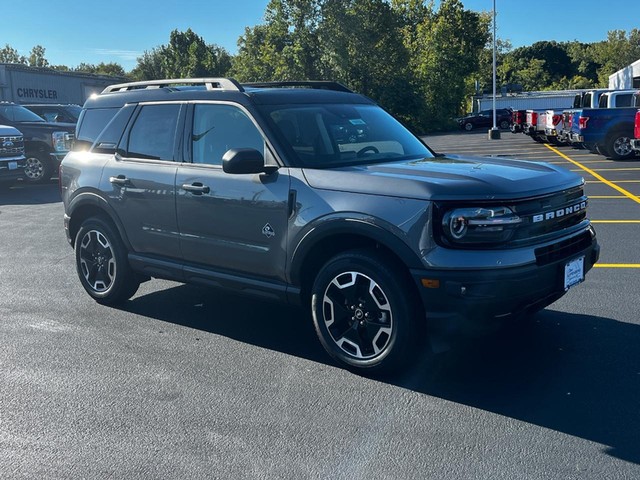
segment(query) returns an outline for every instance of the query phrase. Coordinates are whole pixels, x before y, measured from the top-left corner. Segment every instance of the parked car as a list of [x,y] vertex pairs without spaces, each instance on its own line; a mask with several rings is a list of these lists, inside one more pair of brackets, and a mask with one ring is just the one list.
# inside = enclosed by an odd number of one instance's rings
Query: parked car
[[[609,158],[617,160],[629,158],[635,155],[631,142],[634,137],[634,123],[637,109],[640,105],[640,90],[623,94],[630,97],[623,100],[623,105],[631,105],[611,108],[583,109],[580,113],[577,124],[578,127],[574,137],[576,141],[582,143],[589,148],[595,147],[599,153]],[[601,97],[600,105],[604,104]]]
[[56,174],[60,163],[62,159],[70,149],[74,138],[75,124],[65,123],[49,123],[25,107],[9,102],[0,102],[0,124],[12,126],[23,134],[26,159],[24,174],[25,181],[36,183],[46,181]]
[[12,126],[0,125],[0,184],[5,184],[13,181],[23,176],[25,164],[24,147],[24,141],[22,133]]
[[640,110],[637,110],[635,115],[634,124],[634,138],[631,142],[632,147],[636,153],[636,155],[640,155]]
[[[470,114],[457,120],[460,127],[468,131],[482,127],[493,127],[493,110],[484,110],[474,114]],[[509,129],[512,122],[512,109],[496,109],[496,126],[502,129]]]
[[151,276],[192,283],[303,305],[309,312],[321,344],[341,365],[362,372],[396,371],[414,360],[416,349],[429,336],[480,328],[488,323],[511,321],[546,307],[584,279],[600,254],[595,232],[587,216],[588,203],[582,177],[559,166],[522,160],[437,154],[370,99],[332,82],[293,82],[242,84],[229,78],[136,82],[113,86],[87,100],[78,125],[79,151],[71,151],[61,163],[60,180],[66,238],[75,250],[76,268],[81,286],[99,303],[112,305],[127,301]]
[[523,133],[530,136],[534,140],[538,142],[545,142],[546,140],[545,132],[546,122],[546,110],[540,110],[528,109],[526,112],[525,121],[523,125]]
[[65,123],[77,123],[82,108],[78,105],[70,104],[24,104],[23,106],[35,113],[46,121],[48,122]]

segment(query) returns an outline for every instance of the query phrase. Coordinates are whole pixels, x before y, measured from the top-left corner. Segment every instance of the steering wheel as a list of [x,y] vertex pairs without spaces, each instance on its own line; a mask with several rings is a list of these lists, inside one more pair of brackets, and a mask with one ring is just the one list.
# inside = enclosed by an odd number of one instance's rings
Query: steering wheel
[[379,150],[374,146],[367,146],[360,149],[357,153],[357,157],[361,157],[365,154],[369,152],[371,152],[375,154],[379,153]]

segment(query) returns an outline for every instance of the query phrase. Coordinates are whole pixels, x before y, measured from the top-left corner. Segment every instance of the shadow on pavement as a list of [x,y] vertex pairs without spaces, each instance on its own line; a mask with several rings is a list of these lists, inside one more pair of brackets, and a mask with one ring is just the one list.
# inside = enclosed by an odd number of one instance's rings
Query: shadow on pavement
[[[545,310],[523,324],[457,344],[448,352],[436,355],[425,353],[415,368],[398,378],[383,380],[393,385],[484,410],[606,445],[608,454],[633,463],[640,463],[640,327],[606,318]],[[137,297],[123,307],[134,313],[228,337],[243,342],[322,363],[332,363],[318,342],[310,318],[300,309],[249,299],[199,287],[182,285]]]
[[34,184],[27,184],[21,181],[15,183],[11,185],[4,184],[0,184],[0,206],[5,205],[29,205],[55,203],[61,202],[60,191],[56,180],[47,183],[32,185]]

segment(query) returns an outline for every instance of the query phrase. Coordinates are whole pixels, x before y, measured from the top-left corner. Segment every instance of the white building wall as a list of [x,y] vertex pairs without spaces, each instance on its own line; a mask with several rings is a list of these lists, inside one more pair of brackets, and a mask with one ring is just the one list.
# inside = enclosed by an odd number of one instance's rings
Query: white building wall
[[639,60],[609,76],[609,89],[621,90],[624,89],[633,89],[634,79],[640,79],[640,60]]

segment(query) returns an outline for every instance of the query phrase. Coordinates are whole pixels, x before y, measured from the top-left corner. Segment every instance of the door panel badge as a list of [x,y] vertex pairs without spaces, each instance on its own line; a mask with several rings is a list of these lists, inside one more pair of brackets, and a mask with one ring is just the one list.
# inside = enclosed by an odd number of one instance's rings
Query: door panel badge
[[268,238],[271,238],[275,236],[276,234],[275,232],[269,223],[267,223],[262,229],[262,234]]

